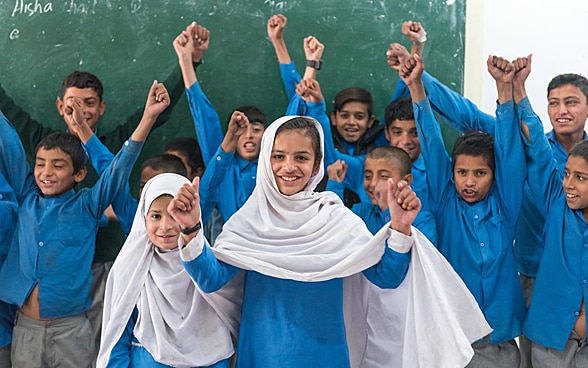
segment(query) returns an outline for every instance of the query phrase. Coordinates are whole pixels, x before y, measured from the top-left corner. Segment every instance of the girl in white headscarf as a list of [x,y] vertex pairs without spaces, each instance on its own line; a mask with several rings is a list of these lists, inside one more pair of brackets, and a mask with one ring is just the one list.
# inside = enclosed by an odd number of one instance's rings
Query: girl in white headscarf
[[337,196],[329,192],[316,193],[314,189],[323,176],[322,151],[323,139],[321,126],[313,119],[298,117],[283,117],[271,124],[264,133],[258,167],[256,188],[244,206],[227,221],[213,249],[207,246],[198,226],[200,212],[198,200],[198,181],[183,186],[169,206],[168,211],[188,234],[180,238],[181,254],[187,270],[205,292],[212,292],[222,287],[241,270],[246,270],[241,323],[237,355],[237,367],[350,367],[344,316],[344,278],[361,272],[372,282],[381,287],[393,288],[401,283],[408,269],[413,238],[411,224],[420,208],[420,202],[406,182],[389,183],[389,204],[393,222],[385,226],[373,237],[361,219],[345,207]]
[[224,303],[214,301],[214,295],[203,295],[182,266],[177,246],[181,226],[167,213],[167,206],[182,185],[190,183],[185,177],[175,174],[160,174],[148,181],[143,189],[131,231],[109,274],[106,289],[101,346],[97,363],[98,367],[229,367],[229,358],[233,353],[230,324],[224,322],[219,312]]

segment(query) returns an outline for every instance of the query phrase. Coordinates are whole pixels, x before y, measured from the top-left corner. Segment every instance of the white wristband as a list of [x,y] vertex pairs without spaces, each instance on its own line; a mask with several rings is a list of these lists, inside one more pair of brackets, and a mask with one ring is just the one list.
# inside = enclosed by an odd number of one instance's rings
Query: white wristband
[[426,32],[427,31],[423,31],[423,35],[418,39],[412,42],[412,44],[417,46],[427,41]]

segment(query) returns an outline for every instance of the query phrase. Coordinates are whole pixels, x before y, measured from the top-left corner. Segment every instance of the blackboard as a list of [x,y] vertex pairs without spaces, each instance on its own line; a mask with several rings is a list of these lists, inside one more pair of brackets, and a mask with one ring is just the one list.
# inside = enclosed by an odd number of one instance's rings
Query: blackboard
[[[211,32],[211,45],[198,72],[203,87],[224,123],[235,106],[257,104],[267,115],[270,121],[282,114],[287,102],[273,48],[266,34],[266,22],[271,15],[281,13],[289,17],[285,37],[292,58],[302,73],[304,64],[302,39],[313,34],[326,45],[323,68],[318,75],[330,111],[332,99],[338,90],[352,86],[364,87],[374,94],[374,111],[380,117],[396,83],[398,76],[386,64],[385,53],[390,42],[401,42],[409,46],[400,31],[402,22],[409,19],[422,21],[429,38],[424,55],[428,71],[458,92],[462,91],[465,32],[465,1],[445,0],[316,0],[73,0],[2,0],[0,7],[0,82],[10,96],[36,119],[56,128],[62,127],[63,123],[55,108],[55,101],[63,78],[73,70],[87,70],[99,76],[104,84],[107,109],[101,121],[101,128],[107,131],[143,106],[147,89],[153,79],[164,80],[177,68],[177,58],[172,46],[174,37],[193,20],[207,27]],[[171,121],[149,138],[143,157],[159,152],[167,140],[177,136],[191,136],[195,134],[187,105],[184,96],[175,108]]]

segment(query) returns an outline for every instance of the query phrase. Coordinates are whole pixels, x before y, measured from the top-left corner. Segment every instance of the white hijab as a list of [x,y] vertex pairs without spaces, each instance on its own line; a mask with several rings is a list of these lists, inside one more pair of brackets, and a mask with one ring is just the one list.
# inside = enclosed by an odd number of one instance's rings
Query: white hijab
[[[305,189],[298,193],[288,196],[280,193],[271,168],[270,158],[277,129],[295,116],[284,116],[272,123],[264,132],[258,164],[256,187],[247,201],[225,224],[212,249],[220,260],[247,270],[254,270],[269,276],[300,281],[320,281],[353,275],[377,263],[381,257],[390,232],[386,227],[374,237],[369,231],[362,220],[345,207],[339,197],[331,192],[313,192],[323,176],[324,172],[322,157],[317,175],[312,176]],[[321,155],[324,156],[323,133],[321,126],[315,119],[305,117],[315,124],[321,139]]]
[[217,312],[218,305],[208,302],[212,295],[204,295],[183,268],[178,250],[162,251],[153,245],[147,235],[145,223],[146,215],[153,201],[164,194],[174,196],[183,184],[190,184],[189,180],[177,174],[160,174],[148,181],[144,187],[130,233],[110,272],[107,282],[104,306],[101,345],[97,363],[97,367],[104,367],[108,362],[112,349],[120,338],[135,307],[139,310],[139,316],[133,332],[136,337],[157,362],[177,367],[207,366],[233,355],[233,350],[230,329]]

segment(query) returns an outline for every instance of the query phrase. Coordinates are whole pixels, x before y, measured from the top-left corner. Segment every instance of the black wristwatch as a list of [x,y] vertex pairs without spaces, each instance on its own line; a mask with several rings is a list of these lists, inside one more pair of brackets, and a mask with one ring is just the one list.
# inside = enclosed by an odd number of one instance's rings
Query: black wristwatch
[[322,60],[306,60],[306,66],[309,67],[313,68],[317,70],[320,70],[322,65]]

